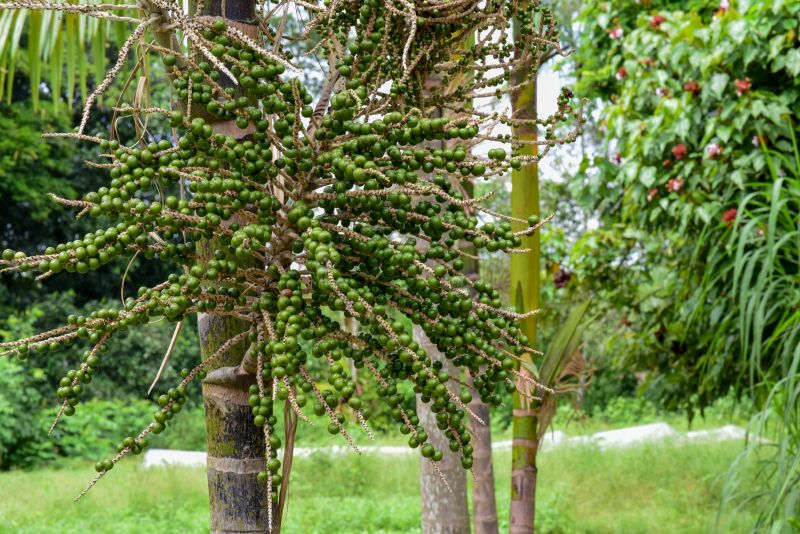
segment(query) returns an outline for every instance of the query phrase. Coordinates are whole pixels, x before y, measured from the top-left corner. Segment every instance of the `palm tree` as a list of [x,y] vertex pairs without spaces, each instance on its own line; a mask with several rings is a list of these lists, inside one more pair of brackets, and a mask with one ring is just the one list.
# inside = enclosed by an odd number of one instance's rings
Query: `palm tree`
[[[528,534],[534,531],[536,490],[538,470],[536,460],[543,433],[549,423],[554,400],[551,396],[546,397],[543,405],[526,387],[525,381],[518,379],[513,399],[512,464],[510,518],[510,534]],[[511,101],[513,124],[513,134],[523,145],[519,151],[519,156],[528,156],[527,163],[512,171],[512,217],[537,225],[540,217],[538,160],[540,156],[537,101],[537,79],[535,74],[526,80],[519,75],[511,79],[512,88]],[[529,252],[511,255],[510,301],[519,313],[531,312],[540,308],[540,234],[536,232],[523,238],[522,248]],[[576,348],[568,348],[564,343],[573,342],[576,329],[586,309],[582,304],[573,310],[577,318],[568,322],[557,335],[538,368],[534,365],[532,353],[524,354],[519,366],[520,373],[539,377],[540,384],[554,391],[570,371],[570,364],[576,356]],[[536,314],[522,320],[521,328],[532,346],[536,346],[537,332]],[[537,73],[540,66],[565,51],[556,47],[532,56],[530,60],[539,62],[529,66]],[[531,2],[521,2],[521,13],[533,13]],[[548,19],[554,25],[554,14],[547,9],[537,14]],[[575,7],[569,3],[561,7],[561,15]],[[519,25],[515,25],[514,39],[521,39]],[[524,230],[524,224],[517,222],[515,230]]]
[[[533,532],[535,509],[535,493],[537,476],[536,457],[539,439],[535,413],[527,399],[517,391],[513,398],[512,464],[510,518],[510,534],[527,534]],[[511,278],[510,299],[517,311],[521,313],[539,309],[540,276],[540,244],[539,233],[523,238],[522,248],[528,248],[528,253],[511,255]],[[535,121],[537,117],[536,98],[536,81],[533,77],[526,83],[519,84],[512,94],[512,114],[516,120],[514,134],[522,141],[527,143],[520,151],[521,155],[538,157],[538,131]],[[538,163],[533,160],[512,172],[512,216],[524,220],[540,216]],[[536,343],[536,317],[533,315],[523,320],[521,327],[531,346]],[[522,361],[532,362],[532,354],[526,352]],[[514,39],[519,39],[518,25],[515,25]],[[519,367],[521,373],[529,372],[524,365]],[[524,389],[524,383],[518,380],[517,388]],[[515,230],[524,229],[520,223]]]

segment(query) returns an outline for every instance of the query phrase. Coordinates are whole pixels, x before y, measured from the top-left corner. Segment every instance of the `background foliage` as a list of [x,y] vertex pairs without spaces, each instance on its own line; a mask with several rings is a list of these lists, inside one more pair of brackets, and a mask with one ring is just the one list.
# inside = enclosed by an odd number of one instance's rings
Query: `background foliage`
[[690,415],[733,390],[737,396],[754,397],[756,409],[764,409],[754,429],[779,440],[779,452],[756,490],[747,492],[777,503],[761,520],[780,529],[796,520],[798,471],[797,402],[798,286],[798,156],[795,130],[800,112],[800,44],[798,37],[799,2],[631,2],[589,2],[580,13],[582,29],[575,65],[580,93],[595,100],[598,132],[603,138],[601,155],[585,158],[572,187],[574,198],[599,222],[598,228],[585,234],[570,251],[570,263],[575,275],[572,290],[596,292],[618,324],[605,338],[605,349],[619,367],[646,372],[646,392],[669,409],[682,408]]

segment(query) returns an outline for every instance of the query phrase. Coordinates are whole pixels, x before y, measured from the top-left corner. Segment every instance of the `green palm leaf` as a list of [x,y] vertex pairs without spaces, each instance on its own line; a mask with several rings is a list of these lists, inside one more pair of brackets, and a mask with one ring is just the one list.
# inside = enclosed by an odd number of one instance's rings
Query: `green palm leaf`
[[40,43],[42,36],[42,30],[44,19],[43,12],[31,12],[29,28],[28,59],[28,66],[30,75],[31,87],[31,96],[34,109],[38,109],[39,97],[39,87],[41,80]]
[[[0,9],[0,62],[0,99],[10,100],[17,65],[22,57],[27,65],[34,109],[38,109],[40,96],[38,89],[45,80],[53,97],[54,106],[58,106],[62,89],[68,94],[67,103],[71,108],[76,85],[83,100],[89,95],[89,74],[93,74],[96,84],[104,78],[106,63],[105,53],[109,36],[114,36],[110,44],[120,47],[131,30],[126,22],[86,17],[73,13],[51,10]],[[78,0],[66,0],[70,4],[78,4]],[[124,5],[124,2],[106,2]],[[47,74],[44,81],[43,72]]]

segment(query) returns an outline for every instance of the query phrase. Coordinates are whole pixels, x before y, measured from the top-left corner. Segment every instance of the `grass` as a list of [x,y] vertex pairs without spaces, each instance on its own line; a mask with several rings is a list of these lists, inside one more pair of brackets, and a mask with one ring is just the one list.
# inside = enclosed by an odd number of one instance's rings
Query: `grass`
[[[543,482],[538,515],[542,531],[586,532],[665,533],[711,532],[714,528],[724,475],[733,458],[742,448],[742,443],[722,443],[680,447],[675,445],[643,447],[624,451],[600,451],[595,448],[565,449],[544,455],[541,467]],[[747,512],[730,515],[722,525],[723,532],[746,532],[753,519]],[[502,463],[499,467],[503,473],[509,472]]]
[[[741,442],[683,446],[656,446],[604,452],[592,447],[564,448],[541,454],[537,510],[538,532],[565,533],[672,533],[712,532],[725,470],[742,447]],[[0,531],[24,534],[182,532],[187,534],[208,532],[205,472],[201,469],[181,468],[142,469],[136,462],[124,462],[77,504],[71,500],[92,476],[91,466],[83,462],[29,472],[19,471],[0,473]],[[331,457],[319,454],[295,460],[285,534],[340,533],[419,533],[418,457],[386,458],[369,455]],[[498,505],[502,532],[508,528],[507,513],[509,497],[510,456],[507,452],[495,454]],[[722,532],[745,532],[753,518],[748,510],[727,517]]]

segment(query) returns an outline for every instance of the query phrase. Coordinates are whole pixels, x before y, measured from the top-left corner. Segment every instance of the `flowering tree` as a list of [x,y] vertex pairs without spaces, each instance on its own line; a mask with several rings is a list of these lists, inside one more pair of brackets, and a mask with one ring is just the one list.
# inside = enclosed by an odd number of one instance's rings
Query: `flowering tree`
[[[518,220],[481,208],[481,199],[466,196],[463,182],[474,177],[492,178],[536,160],[525,148],[532,142],[494,132],[505,123],[541,129],[539,154],[577,134],[559,130],[576,112],[566,97],[553,117],[532,120],[466,106],[475,99],[498,99],[535,74],[543,53],[560,50],[552,15],[535,2],[523,11],[514,1],[411,2],[348,1],[256,3],[243,0],[191,4],[189,11],[169,0],[144,0],[134,5],[88,5],[19,2],[1,7],[66,12],[130,25],[114,66],[89,94],[77,131],[60,135],[100,145],[105,158],[92,164],[108,170],[109,184],[77,199],[53,198],[98,221],[98,231],[37,253],[7,250],[2,253],[3,270],[41,278],[97,269],[120,255],[168,262],[175,270],[164,282],[124,296],[124,306],[68,319],[63,327],[2,345],[3,355],[23,359],[32,351],[61,351],[84,345],[82,361],[62,379],[57,393],[64,399],[57,418],[73,414],[94,375],[113,363],[102,356],[118,332],[161,318],[180,324],[191,314],[198,314],[204,360],[158,397],[153,421],[137,435],[123,438],[116,453],[97,463],[93,486],[123,458],[147,448],[149,435],[162,432],[181,409],[192,381],[202,378],[207,420],[212,531],[271,531],[279,522],[287,494],[295,430],[309,400],[316,415],[328,417],[328,430],[359,450],[343,423],[350,416],[372,435],[345,360],[371,374],[408,444],[434,465],[446,454],[459,454],[464,469],[472,466],[472,448],[465,420],[473,393],[494,404],[501,389],[538,397],[547,392],[518,360],[535,352],[516,324],[535,310],[518,313],[504,309],[494,288],[461,275],[471,249],[520,253],[522,238],[538,230],[540,220]],[[172,84],[173,104],[148,101],[146,88],[158,80],[138,84],[131,106],[118,106],[118,112],[134,117],[139,137],[130,141],[84,131],[93,107],[136,49],[139,56],[159,55]],[[286,42],[308,42],[306,53],[320,57],[322,89],[316,99],[299,78]],[[436,415],[436,429],[423,428],[414,411],[400,407],[396,389],[407,381]],[[451,373],[413,340],[407,322],[420,328],[456,370]],[[308,23],[293,35],[286,23],[290,6],[302,11]],[[486,140],[503,143],[484,159],[471,156],[472,146]],[[339,311],[360,324],[356,335],[332,318]],[[447,436],[449,452],[430,445],[429,431]],[[425,83],[434,73],[442,80],[433,91]],[[467,50],[462,43],[469,34],[477,37]],[[518,27],[517,39],[510,38],[512,20]],[[147,76],[141,59],[132,68]]]
[[[793,278],[798,269],[797,222],[799,162],[795,133],[800,107],[800,48],[798,44],[798,2],[757,2],[734,4],[701,1],[689,3],[620,1],[588,3],[581,15],[587,27],[581,41],[602,46],[579,49],[579,92],[603,100],[601,130],[607,137],[607,155],[585,161],[577,194],[600,215],[603,225],[583,238],[573,250],[575,269],[585,282],[604,292],[604,301],[623,312],[623,332],[616,347],[624,365],[651,371],[649,389],[671,408],[700,409],[732,390],[753,396],[759,404],[796,421],[796,403],[772,404],[780,398],[791,398],[797,386],[791,370],[796,361],[800,320],[795,309],[799,294]],[[796,480],[790,485],[777,482],[772,497],[787,504],[797,495]],[[800,443],[796,434],[787,441],[786,472],[790,471]],[[774,388],[789,388],[778,396]]]

